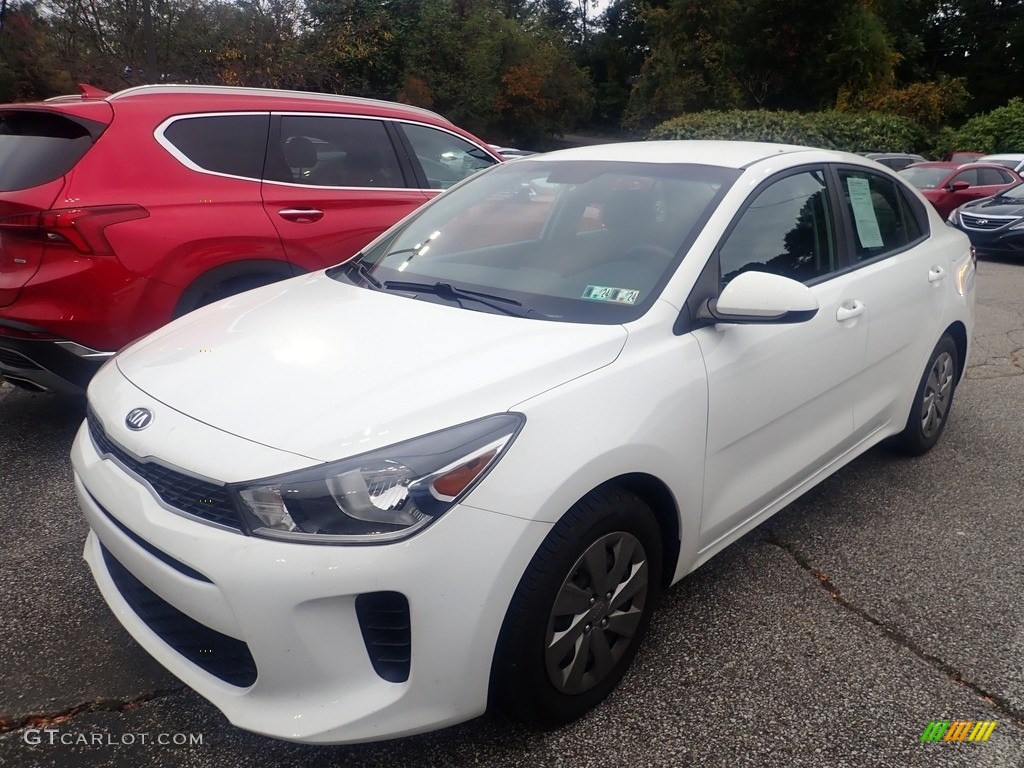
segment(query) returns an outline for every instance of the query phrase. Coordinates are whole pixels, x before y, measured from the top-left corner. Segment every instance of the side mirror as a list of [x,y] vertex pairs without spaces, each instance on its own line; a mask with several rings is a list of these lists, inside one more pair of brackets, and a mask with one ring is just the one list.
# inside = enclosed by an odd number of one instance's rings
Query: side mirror
[[722,291],[718,299],[710,299],[698,310],[698,319],[718,323],[769,324],[806,322],[814,317],[819,308],[816,298],[807,286],[789,278],[765,272],[750,271],[736,275]]
[[969,182],[965,181],[956,181],[949,184],[949,189],[955,192],[960,191],[967,189],[971,186]]

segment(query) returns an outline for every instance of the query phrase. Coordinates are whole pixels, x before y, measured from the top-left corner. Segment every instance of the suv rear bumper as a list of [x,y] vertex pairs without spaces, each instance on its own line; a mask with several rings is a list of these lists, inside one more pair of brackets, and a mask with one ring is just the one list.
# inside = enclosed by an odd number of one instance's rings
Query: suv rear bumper
[[12,384],[37,392],[60,392],[82,394],[91,378],[107,358],[115,353],[94,350],[77,343],[61,339],[26,338],[7,335],[12,330],[33,333],[46,333],[41,329],[30,329],[23,324],[15,324],[0,320],[0,376]]

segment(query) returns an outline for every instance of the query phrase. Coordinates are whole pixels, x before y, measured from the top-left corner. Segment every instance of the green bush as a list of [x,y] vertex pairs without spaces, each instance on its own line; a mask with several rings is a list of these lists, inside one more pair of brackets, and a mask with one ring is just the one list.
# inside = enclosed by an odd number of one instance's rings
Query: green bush
[[709,139],[763,141],[795,144],[848,151],[914,151],[926,145],[928,137],[924,129],[913,120],[895,115],[871,112],[861,113],[830,111],[807,113],[756,110],[752,111],[733,110],[729,111],[707,111],[683,115],[656,126],[647,137],[651,139]]
[[939,132],[936,141],[936,148],[939,153],[944,155],[957,150],[972,150],[988,153],[1024,151],[1024,101],[1019,97],[1014,97],[1004,106],[987,113],[975,116],[958,129],[946,129]]

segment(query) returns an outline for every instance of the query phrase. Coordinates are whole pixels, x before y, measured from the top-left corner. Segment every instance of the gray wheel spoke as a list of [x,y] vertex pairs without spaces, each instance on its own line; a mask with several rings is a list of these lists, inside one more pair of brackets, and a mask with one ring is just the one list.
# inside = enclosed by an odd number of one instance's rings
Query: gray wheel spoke
[[567,630],[559,633],[555,633],[549,642],[547,652],[550,657],[556,662],[560,661],[569,652],[569,648],[577,643],[578,639],[584,634],[584,627],[586,623],[583,619],[577,618]]
[[632,571],[624,582],[618,586],[611,600],[611,608],[615,610],[644,590],[646,590],[647,584],[647,573],[646,560],[633,565]]
[[643,614],[642,610],[632,608],[628,611],[613,614],[608,617],[608,624],[604,631],[624,637],[632,637],[638,627]]
[[584,555],[583,560],[583,566],[591,581],[592,587],[595,591],[602,594],[612,587],[608,583],[608,575],[606,565],[606,557],[603,547],[591,546]]
[[567,582],[563,586],[559,594],[552,613],[559,616],[569,614],[577,616],[588,611],[591,605],[591,594],[571,582]]
[[566,671],[564,683],[567,692],[574,692],[578,690],[585,674],[590,654],[590,641],[594,633],[581,635],[577,645],[575,654]]
[[595,631],[590,634],[590,640],[589,649],[594,658],[594,663],[591,673],[599,679],[604,678],[611,670],[616,660],[609,645],[607,636],[604,631]]
[[607,583],[608,590],[616,590],[628,568],[631,566],[636,543],[635,540],[620,539],[613,547],[614,558],[612,566],[608,574]]

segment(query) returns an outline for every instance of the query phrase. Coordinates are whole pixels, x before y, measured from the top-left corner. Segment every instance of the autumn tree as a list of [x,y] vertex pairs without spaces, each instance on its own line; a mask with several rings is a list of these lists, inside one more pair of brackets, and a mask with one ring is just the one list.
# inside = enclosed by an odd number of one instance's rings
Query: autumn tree
[[40,15],[37,4],[30,2],[8,4],[0,33],[0,102],[20,101],[44,98],[70,91],[73,85],[69,74],[60,68],[47,21]]

